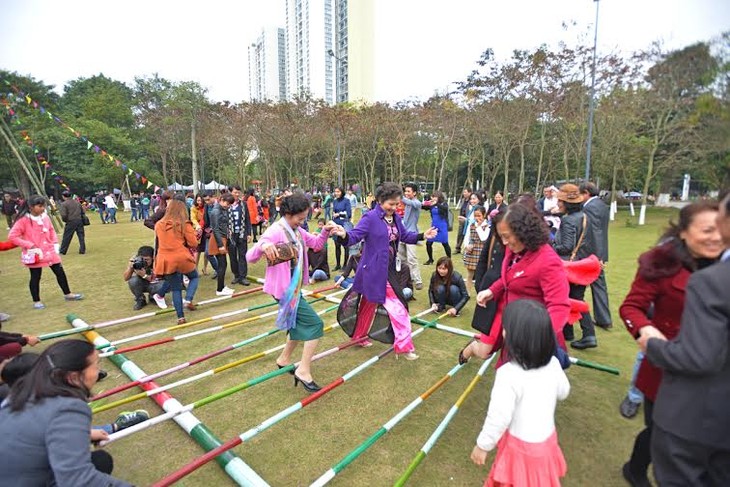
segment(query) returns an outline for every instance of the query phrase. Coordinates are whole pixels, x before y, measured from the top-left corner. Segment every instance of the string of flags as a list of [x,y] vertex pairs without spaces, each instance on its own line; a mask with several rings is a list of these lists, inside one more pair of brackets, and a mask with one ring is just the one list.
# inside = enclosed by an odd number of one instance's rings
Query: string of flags
[[[77,138],[85,143],[87,150],[92,150],[97,154],[113,163],[127,173],[128,176],[133,176],[149,189],[153,189],[154,192],[158,192],[161,188],[146,177],[124,163],[104,149],[95,144],[87,137],[64,122],[61,118],[47,110],[30,96],[11,83],[7,80],[3,78],[3,83],[13,91],[16,97],[23,101],[29,106],[39,111],[43,115],[70,131]],[[13,93],[7,93],[8,98],[13,97]]]
[[[61,175],[53,167],[28,134],[27,130],[22,129],[22,123],[17,113],[10,105],[7,99],[2,99],[1,102],[5,107],[8,114],[11,118],[11,123],[20,127],[21,127],[20,133],[22,138],[32,150],[36,159],[51,175],[56,183],[65,190],[71,192],[71,189]],[[76,194],[72,195],[75,199]]]

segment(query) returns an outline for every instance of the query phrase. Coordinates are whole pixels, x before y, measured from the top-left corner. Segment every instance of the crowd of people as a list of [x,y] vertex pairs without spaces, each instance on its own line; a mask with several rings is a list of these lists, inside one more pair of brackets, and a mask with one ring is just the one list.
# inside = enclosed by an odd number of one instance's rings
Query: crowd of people
[[[137,311],[152,301],[164,309],[169,292],[180,324],[185,323],[185,311],[195,311],[195,295],[202,273],[216,279],[216,296],[232,296],[235,285],[249,286],[248,265],[266,259],[264,290],[280,303],[276,326],[287,333],[286,343],[275,363],[280,369],[294,364],[293,353],[302,344],[301,358],[292,372],[295,387],[300,384],[309,393],[320,391],[311,362],[323,333],[323,321],[302,296],[307,283],[332,279],[346,290],[336,316],[343,330],[362,348],[376,341],[392,345],[397,358],[419,360],[411,335],[409,304],[424,286],[415,246],[425,241],[428,266],[435,264],[426,291],[432,311],[458,317],[472,296],[477,302],[470,324],[480,333],[457,353],[460,364],[498,354],[497,369],[486,418],[470,458],[482,466],[490,450],[498,449],[484,485],[557,486],[567,470],[553,418],[558,402],[569,396],[570,384],[564,370],[570,366],[569,348],[583,350],[597,347],[596,329],[613,327],[605,276],[608,259],[608,208],[592,182],[547,186],[540,199],[525,193],[508,202],[502,194],[464,189],[456,211],[457,226],[444,194],[437,189],[420,197],[417,185],[384,182],[360,205],[352,190],[259,192],[234,185],[218,194],[183,195],[165,192],[144,204],[145,195],[133,195],[132,217],[151,229],[150,240],[131,257],[123,272]],[[626,418],[634,417],[643,403],[645,424],[621,473],[631,486],[648,486],[650,464],[660,485],[730,485],[730,419],[725,405],[730,396],[730,195],[719,203],[702,201],[684,207],[655,247],[640,256],[637,275],[618,312],[639,348],[631,386],[619,409]],[[55,343],[33,359],[21,378],[9,380],[9,395],[0,408],[0,459],[13,459],[6,470],[29,485],[54,480],[60,485],[128,485],[111,477],[111,457],[84,447],[105,437],[104,430],[91,429],[91,414],[85,402],[99,376],[98,353],[83,341],[67,340]],[[13,205],[7,248],[21,247],[23,264],[29,269],[33,308],[43,309],[38,288],[43,267],[50,267],[67,301],[84,298],[71,292],[61,261],[75,233],[83,255],[86,205],[65,193],[58,209],[66,227],[60,244],[46,211],[47,198],[35,195],[18,204],[4,199],[3,213]],[[39,337],[0,331],[0,358],[6,371],[23,356],[22,347],[38,345]],[[579,262],[596,262],[595,275],[588,281],[572,278],[565,269]],[[105,195],[102,222],[116,223],[116,206],[108,203]],[[420,211],[430,214],[430,228],[419,229]],[[328,242],[333,240],[335,265],[330,274]],[[587,287],[591,286],[592,313],[583,301]],[[464,274],[455,270],[454,254],[461,254]],[[441,243],[444,255],[435,257],[433,242]],[[122,426],[145,417],[141,412],[131,420],[121,420]],[[453,254],[449,234],[455,226],[456,234]],[[580,326],[581,338],[575,336],[574,323]]]

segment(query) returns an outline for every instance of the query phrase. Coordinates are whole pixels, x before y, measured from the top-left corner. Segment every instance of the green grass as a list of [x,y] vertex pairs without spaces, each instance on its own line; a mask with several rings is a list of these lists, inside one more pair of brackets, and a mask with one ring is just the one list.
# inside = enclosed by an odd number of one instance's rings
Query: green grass
[[[412,363],[389,356],[316,402],[233,450],[273,486],[307,486],[452,368],[465,338],[429,329],[414,340],[421,359]],[[557,408],[557,428],[568,465],[565,486],[624,485],[619,472],[643,423],[641,416],[629,422],[620,416],[617,408],[627,389],[637,348],[619,320],[617,309],[632,283],[638,255],[653,244],[673,211],[650,210],[644,227],[626,227],[626,212],[620,213],[610,227],[610,262],[607,273],[614,324],[613,331],[598,330],[599,347],[574,355],[620,368],[621,377],[574,366],[568,372],[572,387],[570,397]],[[2,292],[0,310],[13,316],[3,329],[34,334],[67,329],[66,314],[74,312],[89,323],[132,315],[132,298],[120,276],[129,257],[140,245],[151,244],[152,232],[139,224],[100,225],[96,218],[87,229],[87,255],[78,255],[75,240],[63,262],[73,291],[85,293],[85,301],[65,303],[50,271],[44,271],[41,294],[47,310],[33,311],[27,285],[28,271],[20,265],[18,250],[0,253]],[[331,485],[352,486],[391,485],[397,479],[477,371],[479,364],[476,359],[338,476]],[[488,470],[473,465],[468,457],[484,419],[494,372],[490,368],[432,451],[411,478],[410,485],[449,486],[480,485]],[[115,456],[115,474],[137,485],[148,485],[200,455],[203,451],[171,421],[111,444],[107,449]],[[194,411],[224,442],[306,396],[301,388],[292,388],[292,378],[287,374]],[[153,373],[273,328],[273,317],[223,331],[128,354],[146,373]],[[270,371],[274,366],[274,355],[170,391],[183,405]],[[330,382],[385,348],[379,343],[369,349],[349,349],[315,363],[314,374],[321,386]],[[277,335],[161,379],[163,385],[283,343],[283,336]],[[106,339],[116,339],[175,324],[173,313],[151,319],[101,330]],[[229,485],[231,481],[213,461],[186,478],[179,485]],[[187,314],[190,320],[269,301],[270,297],[259,293]],[[161,411],[152,400],[147,399],[95,416],[95,423],[110,421],[123,409],[146,408],[153,416]],[[112,363],[103,363],[111,376],[96,388],[100,391],[128,381]],[[475,303],[472,299],[460,317],[443,320],[445,324],[468,329]],[[198,301],[215,297],[214,280],[203,276],[197,297]],[[318,350],[326,350],[344,341],[346,336],[338,329],[324,337]],[[410,311],[414,314],[429,306],[425,289],[417,292]],[[252,276],[264,276],[261,262],[249,269]],[[132,389],[108,399],[114,400],[139,392]],[[324,316],[326,325],[335,321],[335,312]],[[434,267],[423,267],[424,282]],[[425,247],[419,247],[419,258],[425,262]],[[423,214],[420,228],[427,228],[427,216]],[[461,259],[456,256],[456,269],[463,271]],[[443,254],[440,245],[435,245],[435,256]],[[334,247],[330,245],[330,263],[334,262]],[[320,311],[328,305],[319,302],[315,307]],[[120,222],[129,214],[120,214]]]

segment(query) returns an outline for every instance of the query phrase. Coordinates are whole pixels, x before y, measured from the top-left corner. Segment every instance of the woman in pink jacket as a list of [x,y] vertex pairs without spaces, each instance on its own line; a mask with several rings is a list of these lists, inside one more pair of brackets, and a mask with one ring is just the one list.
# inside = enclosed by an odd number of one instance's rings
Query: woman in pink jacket
[[[304,342],[301,361],[294,373],[294,386],[301,382],[307,392],[317,392],[320,388],[311,376],[311,361],[319,340],[323,334],[323,321],[305,300],[301,298],[301,287],[309,283],[307,249],[318,251],[324,247],[332,227],[331,223],[325,226],[319,235],[313,235],[301,228],[301,224],[307,220],[310,203],[302,193],[296,193],[282,199],[280,210],[281,219],[269,227],[259,239],[258,243],[248,251],[246,257],[248,262],[255,264],[264,254],[269,262],[266,269],[264,291],[279,301],[280,310],[276,321],[277,327],[288,332],[287,344],[276,362],[279,369],[291,364],[291,356],[299,341]],[[270,264],[283,256],[284,250],[281,246],[288,243],[292,246],[295,258],[274,265]]]
[[29,286],[35,309],[44,309],[45,305],[40,301],[40,281],[43,267],[50,267],[56,277],[58,283],[67,301],[74,301],[83,299],[83,295],[71,293],[65,272],[61,264],[61,260],[58,251],[58,238],[49,217],[45,212],[46,202],[45,196],[33,195],[21,206],[14,224],[8,236],[12,243],[22,248],[21,261],[30,271],[30,281]]

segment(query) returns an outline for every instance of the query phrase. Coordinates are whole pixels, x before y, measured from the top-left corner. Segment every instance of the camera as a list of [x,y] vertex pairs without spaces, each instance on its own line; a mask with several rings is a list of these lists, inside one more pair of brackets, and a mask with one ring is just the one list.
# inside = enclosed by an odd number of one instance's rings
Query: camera
[[135,270],[141,270],[146,268],[146,262],[143,257],[139,256],[136,256],[132,261],[132,268]]

